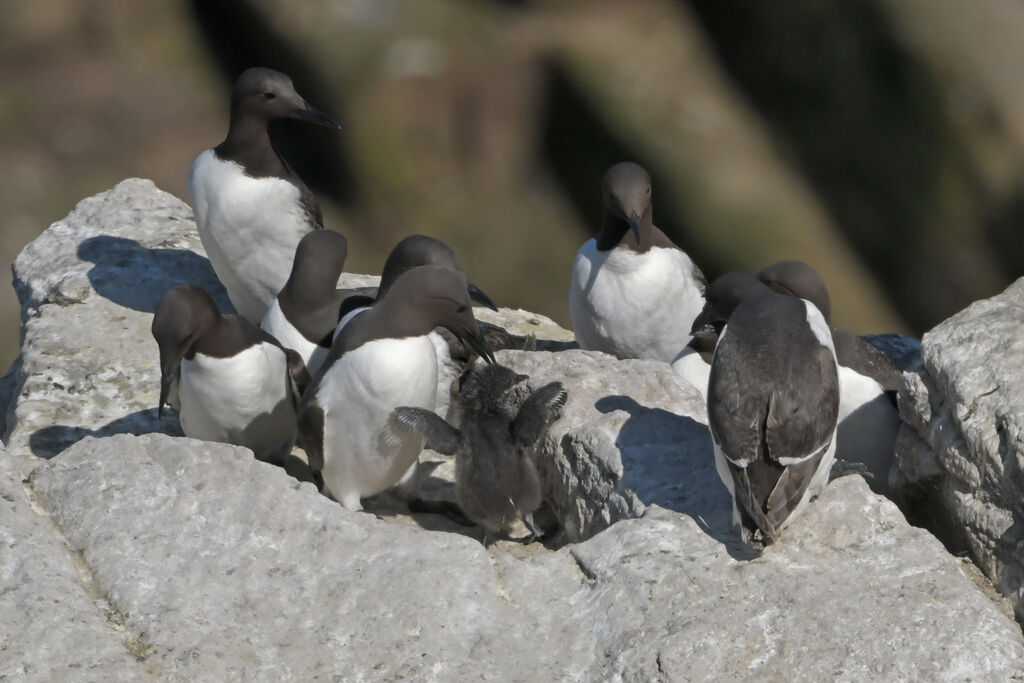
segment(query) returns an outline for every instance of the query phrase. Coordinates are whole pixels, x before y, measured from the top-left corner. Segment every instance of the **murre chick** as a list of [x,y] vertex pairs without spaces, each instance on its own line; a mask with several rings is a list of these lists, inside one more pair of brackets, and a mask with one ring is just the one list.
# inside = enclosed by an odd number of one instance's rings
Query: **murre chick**
[[705,292],[706,305],[692,325],[696,335],[718,321],[725,321],[713,357],[707,395],[708,418],[719,476],[733,497],[733,521],[740,526],[743,541],[756,545],[771,545],[811,498],[821,493],[828,481],[834,457],[839,398],[838,370],[831,336],[823,315],[813,303],[773,292],[753,276],[745,273],[728,273],[715,280]]
[[266,332],[238,316],[221,314],[211,296],[200,286],[186,285],[170,289],[157,305],[152,324],[152,333],[159,347],[161,378],[159,409],[161,415],[174,379],[178,374],[179,416],[183,432],[193,438],[249,447],[258,459],[278,464],[289,454],[296,438],[296,410],[299,397],[310,379],[297,353],[285,349]]
[[621,358],[650,358],[672,363],[691,340],[690,326],[704,305],[705,276],[687,255],[652,223],[651,181],[646,169],[634,163],[624,162],[612,166],[604,175],[602,186],[604,216],[600,233],[581,247],[574,262],[569,293],[570,310],[577,342],[582,349],[603,351]]
[[193,163],[189,179],[189,188],[198,230],[205,250],[218,277],[224,285],[237,313],[257,325],[288,279],[297,245],[306,232],[323,227],[321,212],[313,194],[272,145],[267,129],[268,123],[277,119],[292,118],[327,127],[341,128],[335,121],[311,106],[297,93],[289,77],[279,72],[263,68],[250,68],[241,74],[232,89],[230,123],[226,139],[215,147],[202,152]]
[[346,509],[361,510],[361,499],[393,487],[411,467],[422,449],[421,436],[397,433],[388,425],[391,412],[400,405],[434,410],[437,390],[437,357],[429,336],[435,327],[443,326],[472,346],[480,356],[493,363],[493,356],[482,338],[471,310],[466,279],[461,273],[440,266],[425,266],[408,271],[396,279],[386,293],[369,309],[352,319],[341,331],[311,387],[304,393],[299,412],[299,439],[314,471],[321,471],[327,489]]
[[[902,374],[887,356],[857,335],[830,326],[839,367],[840,397],[836,457],[841,462],[859,464],[866,468],[868,485],[877,493],[891,497],[893,493],[888,481],[895,454],[895,446],[900,424],[896,398]],[[757,274],[758,278],[775,291],[811,301],[821,310],[826,321],[830,324],[831,302],[825,283],[814,267],[799,261],[783,261],[768,266]]]
[[494,364],[468,371],[459,386],[464,413],[461,431],[433,412],[418,407],[399,407],[392,413],[392,422],[398,430],[422,435],[426,447],[441,453],[455,456],[456,495],[459,506],[465,515],[484,529],[483,544],[488,545],[497,536],[507,534],[512,524],[521,518],[531,534],[522,540],[527,543],[543,535],[531,517],[544,500],[537,460],[537,450],[543,436],[558,417],[568,397],[560,382],[552,382],[532,392],[519,407],[511,400],[510,391],[529,378],[501,365]]
[[346,291],[337,289],[337,282],[343,270],[348,251],[346,238],[330,230],[317,230],[306,234],[300,241],[296,250],[291,272],[283,288],[265,314],[260,326],[279,341],[284,347],[296,350],[305,363],[311,376],[315,374],[326,357],[332,342],[342,303],[348,295]]

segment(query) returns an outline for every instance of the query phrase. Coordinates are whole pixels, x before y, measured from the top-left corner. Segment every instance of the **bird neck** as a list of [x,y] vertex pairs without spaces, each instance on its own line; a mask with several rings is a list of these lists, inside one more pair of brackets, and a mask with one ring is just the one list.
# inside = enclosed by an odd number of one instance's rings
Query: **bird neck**
[[597,247],[599,251],[607,251],[620,246],[642,253],[648,251],[653,245],[653,233],[652,210],[649,205],[641,217],[638,225],[639,239],[635,235],[626,219],[606,209],[604,213],[601,229],[597,237]]
[[268,131],[268,122],[263,118],[246,112],[240,108],[233,105],[227,138],[215,148],[216,155],[223,159],[234,161],[242,165],[251,176],[260,177],[276,175],[283,176],[285,168],[282,159],[273,146]]

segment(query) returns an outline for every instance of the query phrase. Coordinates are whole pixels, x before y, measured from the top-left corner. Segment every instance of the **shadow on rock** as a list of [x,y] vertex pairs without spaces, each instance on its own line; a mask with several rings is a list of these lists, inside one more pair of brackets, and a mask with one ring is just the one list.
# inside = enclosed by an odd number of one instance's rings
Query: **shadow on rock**
[[152,313],[160,299],[166,291],[178,285],[195,284],[202,286],[213,296],[222,312],[230,313],[234,310],[208,259],[186,249],[163,248],[149,249],[130,239],[102,235],[89,238],[82,242],[78,249],[78,257],[95,265],[87,274],[93,289],[102,296],[122,306],[138,311]]
[[153,408],[134,412],[117,419],[97,429],[91,429],[80,426],[53,425],[41,428],[32,433],[29,438],[29,446],[32,453],[38,457],[49,459],[73,444],[88,436],[105,437],[120,434],[138,435],[152,433],[160,433],[176,436],[184,436],[177,419],[165,418],[161,421],[157,416],[157,410]]
[[714,463],[713,444],[707,426],[691,418],[657,408],[648,408],[625,395],[610,395],[597,400],[595,407],[604,414],[622,410],[630,415],[620,429],[615,443],[622,455],[623,476],[621,486],[631,488],[645,505],[655,505],[689,516],[709,536],[725,545],[728,552],[736,559],[750,559],[756,555],[743,545],[731,521],[732,504],[730,495],[718,476]]

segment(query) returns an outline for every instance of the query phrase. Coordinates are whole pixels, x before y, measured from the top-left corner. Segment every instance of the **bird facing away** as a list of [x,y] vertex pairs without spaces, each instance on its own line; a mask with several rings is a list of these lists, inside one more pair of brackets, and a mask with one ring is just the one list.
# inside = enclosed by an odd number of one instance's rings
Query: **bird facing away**
[[821,493],[828,481],[834,457],[839,395],[837,367],[831,336],[821,312],[811,302],[773,292],[748,273],[728,273],[715,280],[706,291],[706,307],[694,322],[695,334],[716,322],[725,321],[712,361],[707,398],[708,419],[713,441],[718,474],[733,497],[733,519],[740,527],[743,541],[757,545],[773,544],[785,526],[795,518],[811,498]]
[[465,416],[460,431],[433,412],[418,407],[399,407],[392,413],[392,423],[397,431],[423,435],[425,446],[441,453],[455,456],[457,501],[464,514],[483,528],[485,547],[496,535],[506,535],[514,522],[521,518],[531,533],[524,541],[529,542],[542,535],[534,523],[532,514],[543,502],[542,484],[537,465],[538,447],[551,424],[558,418],[568,396],[560,382],[552,382],[534,392],[517,408],[509,392],[518,384],[529,378],[497,364],[469,371],[459,387]]
[[473,318],[465,277],[461,273],[439,266],[423,266],[402,274],[376,304],[350,321],[340,333],[312,385],[303,396],[299,414],[299,438],[314,472],[321,470],[326,487],[341,504],[352,511],[361,509],[361,499],[381,492],[396,484],[414,463],[423,446],[419,436],[396,433],[388,427],[389,415],[398,406],[410,406],[434,410],[437,384],[437,358],[429,336],[434,327],[443,326],[470,345],[490,363],[494,360]]
[[652,223],[651,182],[647,171],[635,163],[625,162],[612,166],[604,175],[602,186],[604,213],[600,234],[580,247],[574,262],[569,293],[570,310],[577,342],[582,349],[603,351],[621,358],[650,358],[672,363],[691,340],[690,325],[703,306],[704,276],[692,260]]
[[[454,252],[448,245],[441,241],[425,235],[415,234],[406,237],[399,241],[389,254],[384,265],[379,286],[348,290],[349,298],[345,301],[339,317],[343,317],[352,311],[372,304],[375,299],[383,296],[399,276],[412,268],[429,265],[440,266],[463,272],[457,263]],[[489,297],[467,278],[467,289],[471,299],[497,312],[497,307]]]
[[294,351],[284,349],[267,333],[236,315],[221,315],[211,296],[201,287],[190,285],[173,288],[164,295],[156,309],[152,325],[152,333],[159,347],[161,378],[159,410],[161,414],[173,381],[179,375],[179,415],[183,432],[193,438],[249,447],[258,459],[280,464],[290,452],[296,437],[296,406],[309,378],[302,361]]
[[327,356],[338,320],[341,304],[348,293],[336,288],[347,256],[347,242],[343,236],[330,230],[317,230],[308,233],[301,239],[296,250],[291,272],[283,288],[264,316],[260,326],[279,341],[284,347],[296,350],[302,358],[311,374],[315,374]]
[[[857,464],[865,469],[869,486],[877,493],[891,497],[893,493],[888,482],[895,455],[895,446],[900,424],[896,398],[902,374],[887,356],[863,339],[847,331],[830,327],[837,358],[840,387],[839,424],[836,439],[836,458],[845,463]],[[757,277],[775,291],[808,300],[817,305],[828,322],[831,309],[829,295],[823,280],[814,268],[800,261],[783,261],[771,265],[758,273]]]
[[308,188],[272,146],[267,127],[272,120],[292,118],[327,127],[341,128],[336,122],[311,106],[297,93],[288,76],[266,68],[250,68],[239,77],[232,90],[230,122],[226,139],[216,147],[202,152],[193,163],[189,179],[189,189],[199,234],[212,265],[239,314],[257,325],[288,279],[297,245],[306,232],[323,227],[321,213],[315,198]]

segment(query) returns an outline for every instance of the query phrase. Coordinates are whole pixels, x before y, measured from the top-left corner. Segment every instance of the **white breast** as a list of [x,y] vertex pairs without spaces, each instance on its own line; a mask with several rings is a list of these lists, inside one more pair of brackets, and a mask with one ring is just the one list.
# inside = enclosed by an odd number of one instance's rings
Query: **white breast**
[[299,240],[313,228],[301,204],[299,188],[290,182],[277,178],[250,178],[238,163],[218,159],[212,149],[201,153],[194,163],[189,178],[189,188],[198,231],[215,272],[225,287],[238,313],[255,324],[259,322],[286,282]]
[[872,477],[868,482],[873,491],[884,495],[889,495],[888,477],[894,458],[895,444],[900,424],[898,412],[886,395],[882,386],[874,380],[840,365],[839,370],[840,394],[839,423],[836,436],[837,442],[836,457],[847,462],[860,463],[866,466]]
[[437,381],[437,361],[433,345],[428,336],[400,339],[384,339],[372,341],[344,354],[322,377],[315,396],[316,403],[324,410],[324,461],[323,474],[326,485],[339,501],[349,509],[360,509],[359,499],[381,492],[395,484],[410,467],[422,448],[422,439],[418,436],[394,434],[387,426],[391,411],[398,406],[411,406],[434,410]]
[[700,391],[701,395],[706,399],[711,367],[696,350],[687,347],[672,361],[671,365],[676,374]]
[[273,344],[262,343],[228,358],[216,358],[197,353],[192,360],[183,360],[181,366],[180,395],[180,421],[186,435],[195,438],[244,446],[253,450],[258,459],[274,461],[290,452],[296,433],[296,416],[290,392],[286,358],[282,350]]
[[313,376],[327,357],[329,349],[321,346],[310,341],[295,328],[281,310],[279,300],[275,299],[268,309],[259,326],[270,334],[286,348],[295,350],[302,358],[310,375]]
[[569,299],[576,339],[582,348],[604,351],[623,358],[651,358],[672,362],[691,339],[690,331],[693,320],[701,311],[704,301],[698,282],[692,277],[693,263],[685,253],[677,249],[656,247],[643,254],[619,248],[604,252],[597,251],[595,240],[589,240],[579,250],[574,264]]

